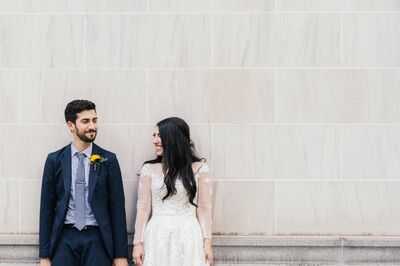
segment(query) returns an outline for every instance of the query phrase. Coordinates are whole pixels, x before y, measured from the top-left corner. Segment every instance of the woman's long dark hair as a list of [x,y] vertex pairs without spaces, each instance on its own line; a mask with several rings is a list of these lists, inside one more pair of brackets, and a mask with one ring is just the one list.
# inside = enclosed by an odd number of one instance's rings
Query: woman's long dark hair
[[192,167],[192,163],[201,161],[203,160],[196,156],[194,145],[190,138],[190,130],[188,124],[183,119],[176,117],[171,117],[160,121],[156,126],[158,127],[163,149],[163,155],[153,160],[147,161],[143,164],[150,163],[162,163],[163,167],[163,171],[165,176],[164,183],[167,189],[167,194],[162,198],[164,200],[176,194],[177,191],[174,184],[179,175],[180,177],[189,197],[189,201],[192,205],[197,206],[193,201],[196,195],[197,189],[194,174]]

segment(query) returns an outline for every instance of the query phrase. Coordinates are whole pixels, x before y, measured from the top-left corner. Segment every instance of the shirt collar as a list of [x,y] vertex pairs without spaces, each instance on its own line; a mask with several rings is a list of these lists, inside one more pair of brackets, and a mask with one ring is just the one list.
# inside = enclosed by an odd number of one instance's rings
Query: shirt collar
[[[85,154],[87,158],[90,158],[92,151],[93,143],[89,143],[91,144],[84,150],[81,152]],[[75,147],[73,143],[71,141],[71,157],[72,157],[77,153],[80,151]]]

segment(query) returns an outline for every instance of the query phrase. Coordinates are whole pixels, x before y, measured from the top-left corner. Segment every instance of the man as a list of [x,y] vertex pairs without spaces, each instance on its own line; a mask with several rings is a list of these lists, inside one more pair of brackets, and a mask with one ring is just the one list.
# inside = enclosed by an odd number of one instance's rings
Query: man
[[41,265],[66,266],[112,266],[126,266],[128,254],[125,206],[124,192],[119,164],[115,154],[105,150],[93,143],[96,137],[98,128],[95,103],[85,100],[74,100],[65,107],[65,119],[72,136],[72,143],[55,152],[49,154],[45,164],[42,183],[40,215],[40,230],[39,234]]

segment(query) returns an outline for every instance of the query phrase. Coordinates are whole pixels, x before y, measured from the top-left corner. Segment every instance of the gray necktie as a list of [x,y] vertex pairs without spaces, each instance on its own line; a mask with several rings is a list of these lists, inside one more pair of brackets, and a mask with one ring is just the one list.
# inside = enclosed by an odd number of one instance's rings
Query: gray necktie
[[86,208],[85,203],[85,169],[84,160],[86,156],[85,154],[81,153],[77,153],[78,159],[79,159],[78,164],[76,175],[75,188],[75,227],[80,231],[86,226],[85,211]]

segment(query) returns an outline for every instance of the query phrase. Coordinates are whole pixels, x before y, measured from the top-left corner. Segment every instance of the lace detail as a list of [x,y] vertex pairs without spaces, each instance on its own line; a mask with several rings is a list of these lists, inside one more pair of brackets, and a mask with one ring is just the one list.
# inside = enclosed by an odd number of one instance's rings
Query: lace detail
[[150,213],[151,209],[151,183],[152,177],[151,179],[152,174],[149,165],[146,164],[142,167],[139,179],[138,188],[137,214],[136,218],[135,229],[134,244],[141,242],[143,243],[143,236]]
[[141,177],[145,176],[149,176],[150,177],[152,175],[150,166],[149,164],[145,164],[144,166],[143,164],[141,171],[140,170],[140,175]]
[[[175,186],[177,193],[168,199],[162,200],[166,194],[167,190],[164,184],[164,177],[161,164],[144,165],[141,171],[139,182],[137,217],[135,225],[135,232],[134,243],[140,242],[144,242],[145,254],[144,266],[149,266],[192,266],[206,266],[203,250],[203,238],[211,238],[211,181],[208,176],[209,169],[208,166],[202,163],[194,163],[193,167],[197,184],[198,192],[194,200],[197,204],[198,208],[189,203],[188,195],[181,180],[176,180]],[[147,222],[149,215],[151,209],[152,210],[152,218]]]
[[200,166],[199,170],[198,168],[198,173],[203,174],[201,173],[205,174],[210,172],[210,169],[208,165],[204,163],[203,162]]
[[212,205],[211,201],[212,195],[212,185],[211,180],[209,177],[209,173],[210,169],[207,165],[203,163],[200,168],[196,176],[198,193],[197,191],[197,206],[198,204],[197,213],[197,217],[201,226],[203,238],[211,239],[212,213]]

